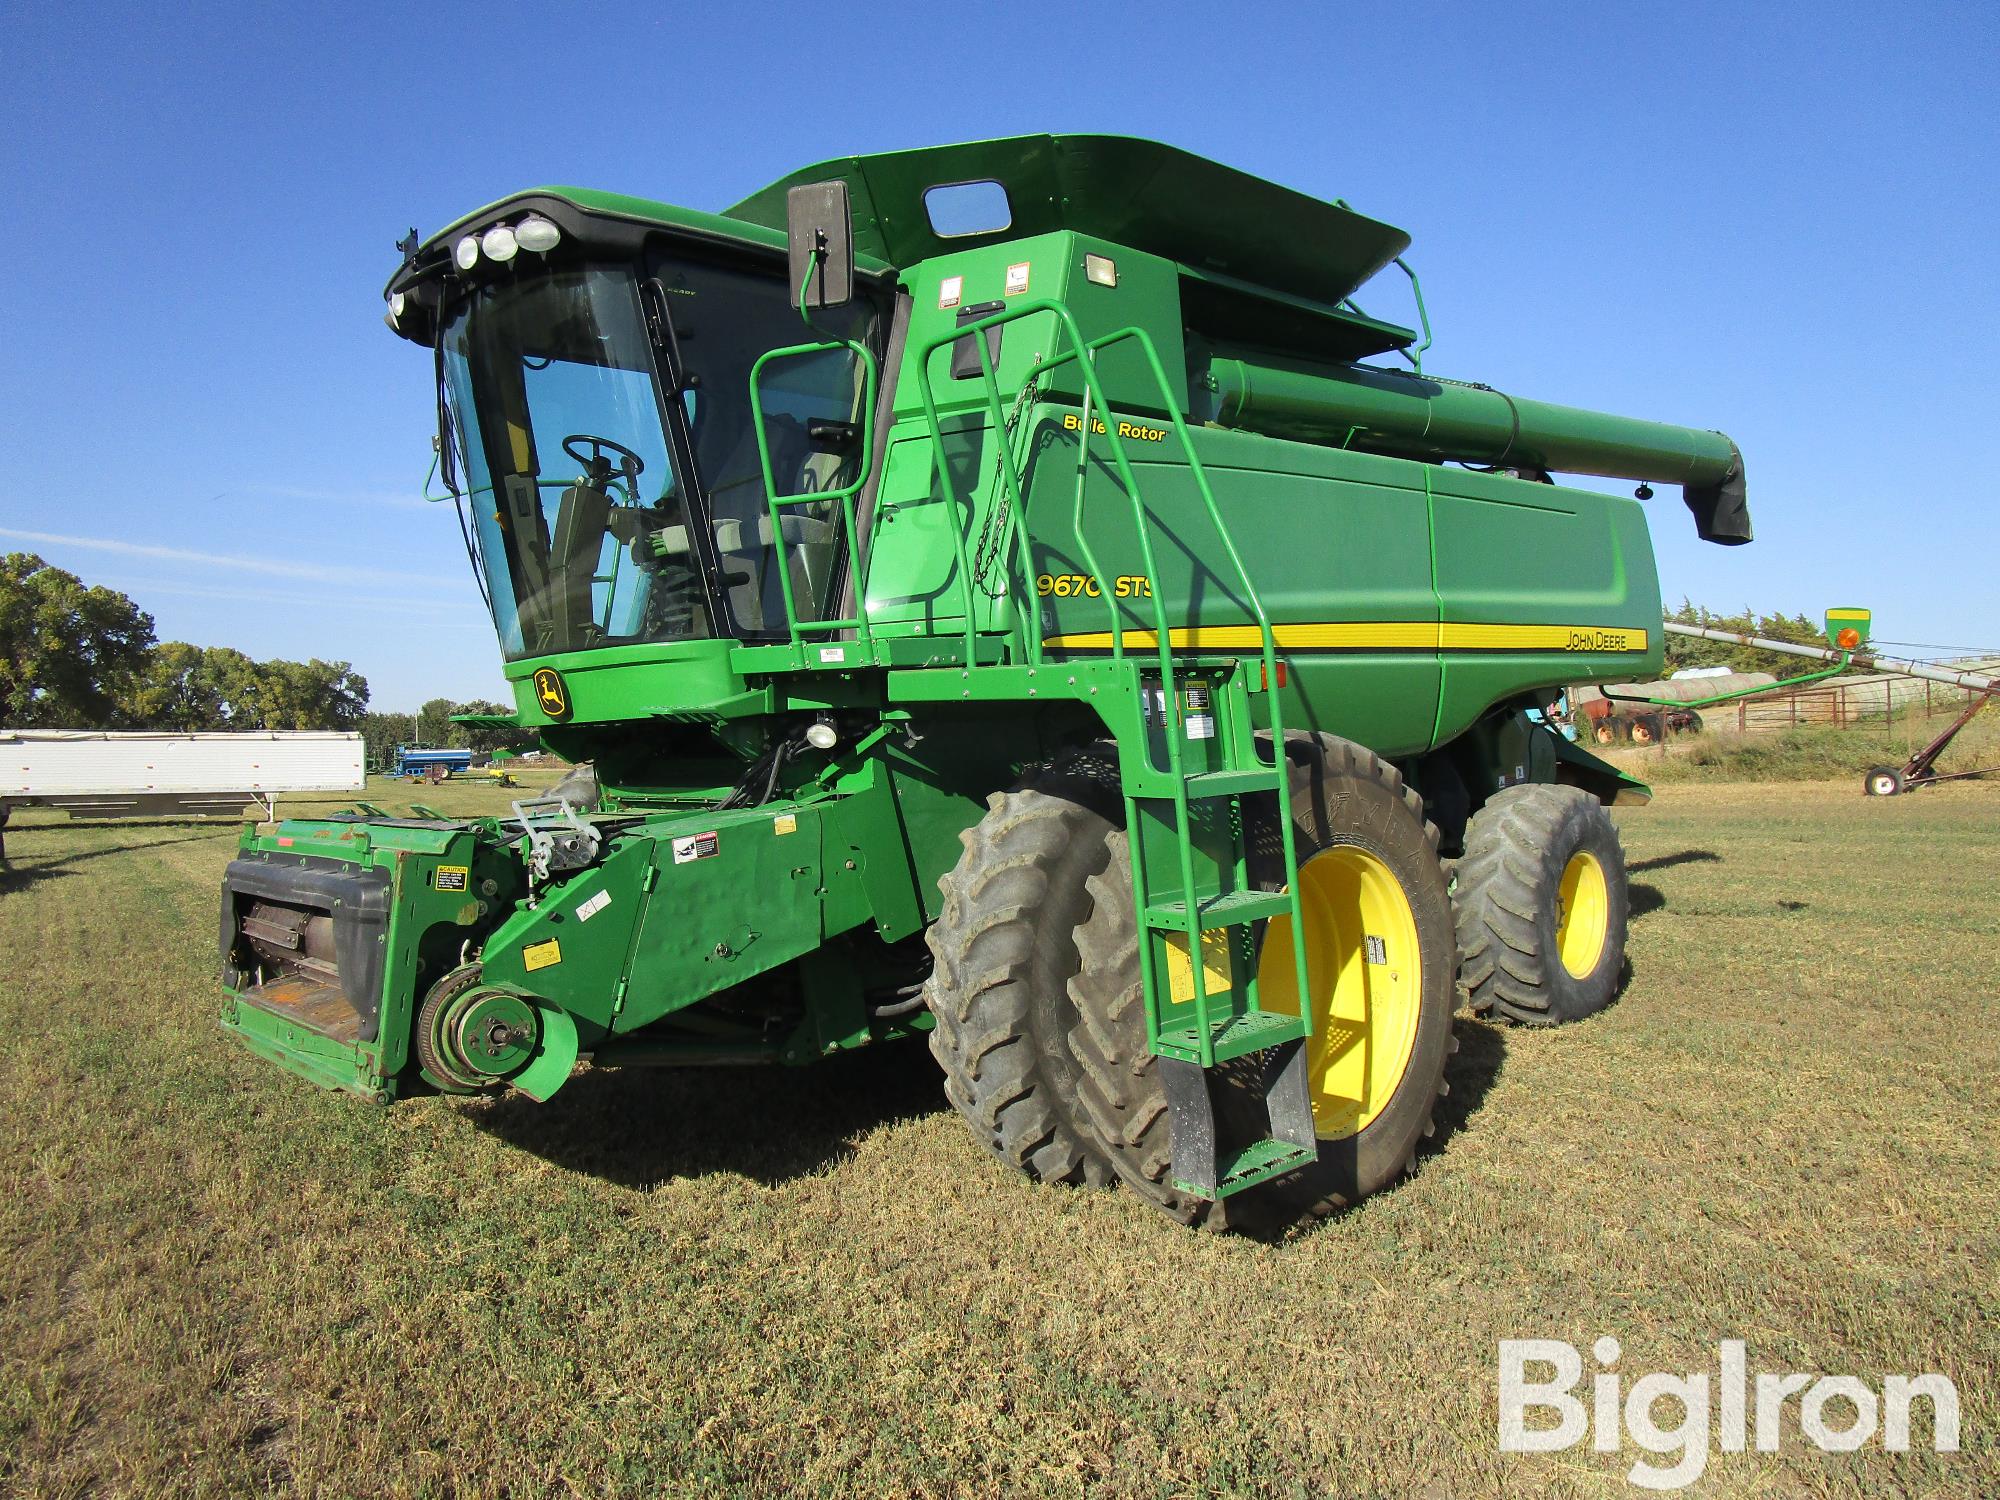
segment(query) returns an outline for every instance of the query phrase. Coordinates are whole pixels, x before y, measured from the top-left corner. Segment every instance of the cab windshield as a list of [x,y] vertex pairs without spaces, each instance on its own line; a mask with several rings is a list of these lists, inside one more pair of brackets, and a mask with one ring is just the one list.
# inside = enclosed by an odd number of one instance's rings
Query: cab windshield
[[[647,284],[629,263],[535,270],[469,290],[446,319],[439,349],[445,444],[459,458],[472,511],[471,538],[505,656],[514,659],[614,645],[726,636],[757,639],[785,630],[779,568],[788,568],[800,618],[830,618],[843,537],[833,504],[786,507],[781,532],[772,523],[749,402],[749,367],[770,347],[816,341],[789,306],[783,277],[717,266],[660,262]],[[773,362],[760,381],[775,482],[787,494],[833,490],[854,481],[864,384],[857,361],[843,350]],[[870,338],[875,319],[859,302],[830,326],[844,336]]]

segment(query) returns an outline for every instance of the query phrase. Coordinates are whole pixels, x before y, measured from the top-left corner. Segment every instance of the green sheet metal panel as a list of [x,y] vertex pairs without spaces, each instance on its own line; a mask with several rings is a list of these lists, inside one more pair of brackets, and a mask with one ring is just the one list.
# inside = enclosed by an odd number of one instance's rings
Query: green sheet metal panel
[[1631,498],[1444,467],[1430,470],[1441,606],[1443,679],[1437,735],[1440,743],[1462,733],[1492,702],[1532,688],[1655,673],[1662,660],[1661,608],[1655,563],[1643,507]]
[[[1069,229],[1328,304],[1340,302],[1408,247],[1409,236],[1393,226],[1170,146],[1136,138],[1106,135],[1033,135],[834,159],[797,170],[727,210],[727,216],[775,228],[784,227],[786,192],[794,185],[838,178],[850,186],[858,250],[904,267],[948,251]],[[1007,227],[984,235],[944,237],[932,230],[922,198],[929,187],[984,180],[999,181],[1007,190],[1013,219]]]
[[[1004,308],[1025,300],[1055,299],[1069,306],[1086,338],[1094,339],[1129,326],[1147,328],[1169,374],[1169,393],[1183,411],[1189,401],[1181,342],[1180,271],[1171,261],[1091,236],[1061,233],[944,254],[908,268],[903,279],[913,301],[907,347],[912,350],[958,326],[961,313],[970,308]],[[1036,315],[1003,328],[997,374],[1004,396],[1038,364],[1068,352],[1052,316]],[[1158,394],[1136,349],[1128,343],[1105,350],[1097,367],[1105,388],[1142,409],[1159,410]],[[953,378],[950,348],[935,352],[931,369],[934,395],[943,410],[978,405],[985,397],[978,377]],[[903,369],[894,395],[897,416],[921,419],[922,406],[913,361]],[[1042,389],[1081,400],[1082,382],[1073,368],[1054,371]],[[1116,285],[1091,281],[1085,264],[1092,255],[1110,262]]]
[[[1352,737],[1387,754],[1411,754],[1428,748],[1438,704],[1437,601],[1432,590],[1429,523],[1423,492],[1411,486],[1411,465],[1210,429],[1193,431],[1194,446],[1291,665],[1285,723]],[[1255,655],[1255,627],[1184,462],[1169,439],[1140,436],[1128,443],[1154,529],[1154,551],[1171,620],[1190,622],[1191,634],[1174,642],[1197,654]],[[1053,410],[1042,417],[1052,438],[1038,447],[1030,508],[1044,636],[1062,650],[1100,652],[1109,645],[1109,614],[1101,598],[1060,592],[1056,579],[1087,574],[1072,529],[1076,435]],[[1108,575],[1128,630],[1150,645],[1152,614],[1144,594],[1131,508],[1097,438],[1085,504],[1085,530]],[[1142,434],[1162,424],[1132,423]]]

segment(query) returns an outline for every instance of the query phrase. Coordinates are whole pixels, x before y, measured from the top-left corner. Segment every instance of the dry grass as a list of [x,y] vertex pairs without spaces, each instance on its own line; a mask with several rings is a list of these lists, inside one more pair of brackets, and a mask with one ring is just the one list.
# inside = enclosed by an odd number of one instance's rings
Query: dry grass
[[[1716,1456],[1697,1494],[1999,1493],[2000,1188],[1995,1137],[2000,788],[1975,784],[1877,802],[1841,785],[1675,787],[1623,822],[1634,866],[1633,980],[1622,1002],[1592,1023],[1550,1034],[1462,1023],[1448,1131],[1409,1183],[1280,1245],[1183,1233],[1122,1194],[1039,1190],[992,1164],[948,1111],[922,1051],[865,1055],[798,1073],[587,1074],[551,1103],[427,1101],[384,1111],[320,1092],[231,1046],[214,1026],[214,895],[234,834],[197,826],[16,820],[0,904],[0,1484],[21,1494],[1180,1494],[1220,1490],[1315,1495],[1621,1494],[1632,1455],[1502,1456],[1495,1451],[1494,1345],[1501,1337],[1621,1338],[1627,1370],[1712,1368],[1716,1339],[1746,1338],[1752,1367],[1863,1374],[1943,1369],[1963,1394],[1964,1453]],[[463,808],[497,794],[455,787],[420,800]]]
[[[1739,734],[1730,729],[1724,713],[1716,712],[1713,732],[1673,737],[1657,746],[1614,750],[1606,757],[1630,774],[1656,784],[1692,781],[1745,782],[1840,780],[1858,788],[1866,771],[1877,765],[1900,766],[1957,718],[1955,711],[1926,717],[1900,713],[1893,721],[1878,718],[1854,726],[1809,725],[1774,733]],[[1989,704],[1957,734],[1936,763],[1940,774],[2000,768],[2000,705]]]

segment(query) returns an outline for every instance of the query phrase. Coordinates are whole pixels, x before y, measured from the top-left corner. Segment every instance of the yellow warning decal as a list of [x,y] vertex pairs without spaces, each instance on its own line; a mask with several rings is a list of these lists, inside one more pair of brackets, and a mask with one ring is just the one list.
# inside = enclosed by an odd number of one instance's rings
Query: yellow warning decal
[[789,813],[776,815],[773,820],[773,831],[776,836],[788,835],[796,832],[798,824],[796,815]]
[[[1577,625],[1399,621],[1350,621],[1282,624],[1272,627],[1277,648],[1306,652],[1346,650],[1393,652],[1475,651],[1550,652],[1593,654],[1644,653],[1650,645],[1647,629]],[[1260,631],[1251,625],[1180,627],[1169,632],[1173,648],[1255,651],[1261,647]],[[1045,637],[1045,646],[1075,649],[1110,649],[1110,632],[1086,632]],[[1127,649],[1156,647],[1156,631],[1126,630],[1122,640]]]
[[[1213,930],[1202,933],[1201,951],[1206,991],[1210,996],[1230,994],[1232,981],[1229,939],[1224,930]],[[1170,998],[1173,1003],[1192,1003],[1195,998],[1193,967],[1189,960],[1187,937],[1183,934],[1171,933],[1164,936],[1166,951]]]
[[558,964],[563,960],[558,940],[551,938],[542,942],[530,945],[522,950],[523,969],[530,972]]

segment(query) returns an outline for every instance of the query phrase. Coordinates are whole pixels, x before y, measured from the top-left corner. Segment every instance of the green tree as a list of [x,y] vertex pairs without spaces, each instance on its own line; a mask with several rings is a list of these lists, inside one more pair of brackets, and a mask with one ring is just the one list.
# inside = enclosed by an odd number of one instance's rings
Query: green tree
[[305,663],[279,660],[256,664],[264,728],[279,730],[343,730],[355,728],[367,708],[368,684],[345,662],[327,662],[316,658]]
[[356,726],[363,737],[365,756],[371,766],[385,766],[391,763],[397,745],[414,743],[416,739],[416,719],[412,714],[393,712],[365,712]]
[[154,621],[123,593],[103,587],[86,587],[79,578],[29,553],[10,553],[0,563],[0,722],[13,727],[110,728],[125,722],[127,705],[154,641]]
[[449,698],[439,697],[424,702],[416,716],[416,730],[417,742],[430,747],[444,747],[454,743],[451,737],[455,727],[451,722],[451,716],[456,710],[456,705]]
[[[1668,634],[1665,642],[1666,672],[1717,665],[1743,672],[1768,672],[1780,678],[1814,670],[1808,659],[1725,642]],[[1747,606],[1739,613],[1725,614],[1697,606],[1684,597],[1680,606],[1665,616],[1670,621],[1816,647],[1826,647],[1824,624],[1803,614],[1759,613]]]
[[178,641],[159,644],[150,654],[135,684],[128,711],[130,722],[139,727],[159,730],[191,732],[214,730],[228,727],[227,705],[204,649]]

